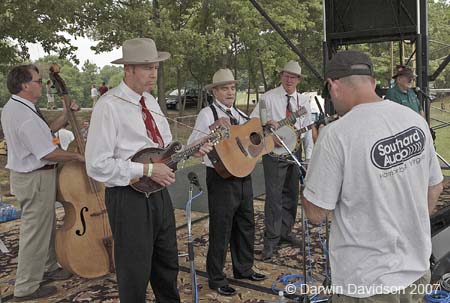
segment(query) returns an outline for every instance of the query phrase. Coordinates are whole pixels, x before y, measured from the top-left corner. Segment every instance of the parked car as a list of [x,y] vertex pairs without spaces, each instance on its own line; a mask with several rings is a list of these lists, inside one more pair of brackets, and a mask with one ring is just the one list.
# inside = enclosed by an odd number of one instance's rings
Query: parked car
[[[180,89],[180,96],[178,96],[178,89],[173,90],[168,94],[166,98],[166,102],[167,108],[179,110],[182,104],[181,102],[186,98],[186,107],[195,107],[198,103],[199,93],[198,89],[194,88],[187,88],[186,93],[184,89]],[[204,101],[206,97],[208,104],[212,101],[212,96],[207,93],[203,90],[204,96]],[[203,106],[206,103],[204,102]]]

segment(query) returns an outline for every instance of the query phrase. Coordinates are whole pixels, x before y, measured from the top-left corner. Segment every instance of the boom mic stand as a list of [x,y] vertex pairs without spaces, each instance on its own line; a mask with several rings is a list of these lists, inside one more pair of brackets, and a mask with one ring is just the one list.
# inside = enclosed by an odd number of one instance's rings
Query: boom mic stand
[[190,177],[189,195],[189,199],[186,204],[185,213],[186,211],[186,219],[188,230],[188,240],[187,244],[188,250],[188,258],[190,265],[190,269],[192,289],[192,303],[198,303],[198,288],[195,267],[194,254],[194,250],[192,234],[191,213],[191,205],[193,200],[201,195],[204,191],[200,191],[197,195],[193,197],[193,190],[195,183]]
[[[302,234],[303,266],[303,272],[304,286],[307,291],[306,267],[306,254],[305,231],[305,226],[304,213],[303,202],[302,204],[302,210],[301,214],[302,226]],[[298,159],[292,152],[285,143],[280,137],[274,130],[273,128],[269,127],[269,131],[277,138],[282,145],[284,149],[288,152],[291,157],[293,161],[297,166],[298,167],[301,178],[302,179],[303,179],[302,174],[307,172],[306,171]],[[309,303],[310,301],[308,295],[305,293],[301,302],[304,303]],[[302,293],[304,293],[302,288]]]

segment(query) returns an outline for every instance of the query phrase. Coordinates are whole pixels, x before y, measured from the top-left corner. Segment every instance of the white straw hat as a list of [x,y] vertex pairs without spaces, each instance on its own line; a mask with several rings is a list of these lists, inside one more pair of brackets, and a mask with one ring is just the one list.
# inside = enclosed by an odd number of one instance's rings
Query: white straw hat
[[293,60],[288,61],[284,67],[285,68],[279,69],[279,72],[286,72],[297,75],[301,77],[307,77],[307,76],[302,74],[301,72],[301,68],[298,62],[297,62]]
[[136,38],[134,39],[127,40],[123,43],[122,52],[123,56],[119,59],[113,61],[110,63],[117,64],[145,64],[158,62],[166,60],[170,57],[170,53],[166,52],[158,52],[155,43],[152,39],[146,38]]
[[219,69],[213,76],[213,83],[210,84],[205,86],[205,89],[209,90],[217,86],[224,85],[230,83],[237,83],[238,81],[234,79],[233,72],[229,69]]

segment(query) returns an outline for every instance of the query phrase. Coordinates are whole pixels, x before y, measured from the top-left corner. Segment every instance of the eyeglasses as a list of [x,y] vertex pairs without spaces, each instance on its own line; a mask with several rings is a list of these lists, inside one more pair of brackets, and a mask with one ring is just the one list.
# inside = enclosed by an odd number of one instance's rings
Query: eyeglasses
[[42,77],[41,79],[35,80],[30,81],[30,82],[34,82],[39,84],[40,85],[44,84],[43,83]]

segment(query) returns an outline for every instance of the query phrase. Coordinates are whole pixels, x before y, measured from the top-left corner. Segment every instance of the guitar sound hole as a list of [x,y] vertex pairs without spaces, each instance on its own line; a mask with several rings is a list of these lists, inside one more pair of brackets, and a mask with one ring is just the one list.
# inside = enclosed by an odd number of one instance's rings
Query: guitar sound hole
[[261,135],[255,132],[254,132],[250,134],[250,142],[254,145],[260,145],[261,143]]

